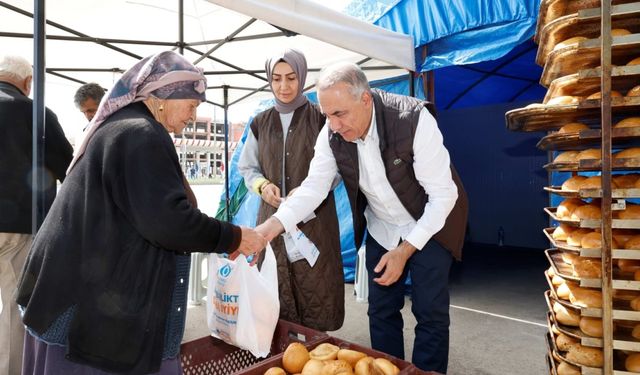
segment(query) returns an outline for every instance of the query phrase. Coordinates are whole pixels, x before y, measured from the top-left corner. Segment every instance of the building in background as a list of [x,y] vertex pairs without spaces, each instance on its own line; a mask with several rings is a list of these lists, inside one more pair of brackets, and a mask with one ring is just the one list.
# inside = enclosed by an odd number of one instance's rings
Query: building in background
[[[197,117],[196,121],[187,125],[181,135],[174,135],[173,139],[185,176],[190,179],[199,178],[211,178],[224,176],[224,172],[226,165],[224,165],[224,152],[225,148],[224,141],[224,123],[215,121],[207,117]],[[231,123],[229,127],[228,150],[228,158],[230,159],[243,133],[245,125],[242,123]]]

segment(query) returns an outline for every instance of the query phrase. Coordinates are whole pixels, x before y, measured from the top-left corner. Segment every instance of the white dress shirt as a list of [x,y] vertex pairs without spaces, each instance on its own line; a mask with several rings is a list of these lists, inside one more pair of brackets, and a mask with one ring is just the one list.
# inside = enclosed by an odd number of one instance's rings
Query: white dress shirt
[[[375,111],[374,107],[370,127],[364,140],[356,139],[359,167],[359,186],[368,202],[365,212],[368,232],[378,243],[388,250],[395,248],[401,240],[406,240],[418,249],[422,249],[431,237],[442,228],[458,197],[457,188],[451,177],[449,154],[443,144],[443,138],[433,117],[426,108],[421,111],[413,144],[414,158],[413,168],[416,178],[429,196],[423,215],[416,221],[403,206],[387,179],[380,150]],[[315,154],[311,162],[309,174],[292,196],[283,203],[274,215],[288,231],[309,214],[322,202],[330,190],[333,179],[338,170],[334,156],[329,144],[329,122],[320,132],[315,145]]]

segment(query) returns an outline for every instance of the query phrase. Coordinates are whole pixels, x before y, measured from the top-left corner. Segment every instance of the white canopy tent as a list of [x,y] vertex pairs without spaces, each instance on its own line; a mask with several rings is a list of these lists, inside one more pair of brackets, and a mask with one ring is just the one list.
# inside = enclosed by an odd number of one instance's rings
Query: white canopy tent
[[[221,119],[220,113],[214,113],[214,107],[225,107],[224,87],[231,120],[245,120],[259,100],[270,97],[264,71],[264,60],[272,53],[283,47],[294,47],[303,51],[307,57],[310,69],[306,86],[312,85],[320,68],[335,61],[351,61],[361,64],[371,80],[404,74],[414,63],[412,38],[368,24],[308,0],[229,1],[219,0],[67,0],[63,2],[51,1],[46,4],[47,38],[45,49],[46,78],[45,103],[58,114],[66,132],[83,126],[84,120],[73,105],[72,95],[81,83],[94,81],[108,89],[122,73],[140,58],[165,49],[181,50],[186,57],[205,70],[209,83],[207,95],[210,103],[200,107],[199,114]],[[0,49],[4,53],[19,54],[31,59],[34,51],[32,37],[34,26],[32,17],[34,4],[32,0],[0,1]],[[330,5],[337,2],[321,1]]]

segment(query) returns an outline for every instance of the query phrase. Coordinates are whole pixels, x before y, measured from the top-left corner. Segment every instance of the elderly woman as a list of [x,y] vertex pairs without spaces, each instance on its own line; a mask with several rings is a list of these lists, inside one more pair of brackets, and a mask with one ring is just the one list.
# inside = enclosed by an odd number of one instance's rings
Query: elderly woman
[[[287,49],[266,60],[266,73],[276,102],[275,106],[257,115],[253,120],[239,164],[239,169],[247,185],[262,198],[257,221],[261,223],[275,213],[283,197],[299,186],[308,174],[310,162],[313,157],[315,141],[325,122],[325,117],[317,106],[309,102],[302,93],[307,73],[307,63],[304,55],[297,50]],[[276,237],[271,243],[277,259],[280,303],[280,317],[319,330],[336,330],[342,326],[344,318],[344,282],[339,237],[339,230],[333,194],[331,192],[315,212],[316,216],[297,226],[319,251],[319,255],[313,267],[307,260],[300,257],[289,234]]]
[[184,178],[169,132],[178,133],[194,118],[196,108],[205,98],[206,80],[200,71],[180,55],[172,52],[163,52],[142,60],[124,74],[102,102],[70,167],[69,173],[48,215],[36,236],[20,280],[16,302],[23,308],[23,320],[27,330],[22,374],[103,374],[103,371],[133,374],[179,374],[181,370],[177,356],[183,332],[190,252],[232,252],[236,250],[248,255],[266,246],[264,239],[252,230],[217,221],[199,211],[192,193]]

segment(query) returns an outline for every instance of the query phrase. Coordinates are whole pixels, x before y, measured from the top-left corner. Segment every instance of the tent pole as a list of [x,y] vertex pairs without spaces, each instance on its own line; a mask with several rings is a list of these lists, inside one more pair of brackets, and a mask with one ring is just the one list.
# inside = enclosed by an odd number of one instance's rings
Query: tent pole
[[178,9],[179,7],[178,16],[179,17],[178,24],[178,32],[179,44],[178,49],[179,47],[179,52],[182,56],[184,53],[184,1],[182,0],[178,0]]
[[45,0],[34,0],[34,60],[33,85],[34,89],[32,133],[32,173],[33,179],[32,202],[32,234],[36,234],[43,221],[45,216],[44,165],[45,143],[45,107],[44,95],[45,87],[44,83],[45,79],[45,45],[46,31]]
[[231,221],[229,209],[230,209],[229,184],[229,173],[228,152],[229,142],[228,137],[229,133],[228,118],[228,109],[229,105],[228,100],[228,89],[229,87],[225,85],[223,88],[224,104],[224,140],[225,144],[224,151],[224,160],[225,182],[225,207],[227,223]]
[[414,76],[412,71],[409,71],[408,73],[409,85],[409,93],[411,97],[415,97],[415,85]]

